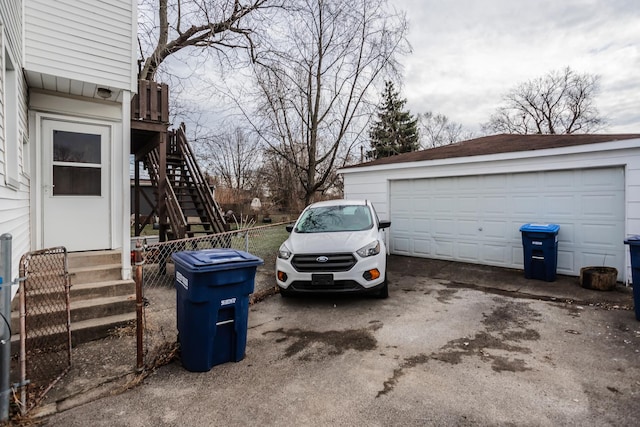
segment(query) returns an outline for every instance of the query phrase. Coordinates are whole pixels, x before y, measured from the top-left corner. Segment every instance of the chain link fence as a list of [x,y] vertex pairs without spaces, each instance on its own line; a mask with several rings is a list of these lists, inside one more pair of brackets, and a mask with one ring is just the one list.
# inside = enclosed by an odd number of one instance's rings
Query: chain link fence
[[163,242],[153,242],[148,238],[141,237],[134,240],[133,248],[139,243],[142,247],[142,275],[144,310],[144,346],[143,350],[145,366],[152,367],[162,363],[175,347],[177,333],[176,322],[176,293],[174,285],[175,270],[171,255],[176,252],[191,250],[200,250],[216,248],[230,248],[248,252],[263,259],[265,263],[257,268],[255,282],[255,290],[251,297],[252,303],[276,291],[275,276],[275,260],[278,249],[287,237],[286,222],[250,228],[246,228],[217,234]]
[[26,413],[38,404],[47,392],[71,367],[70,297],[70,282],[68,273],[67,252],[63,246],[26,253],[20,260],[20,300],[19,319],[13,318],[12,330],[20,332],[19,366],[21,390],[20,400],[21,412]]

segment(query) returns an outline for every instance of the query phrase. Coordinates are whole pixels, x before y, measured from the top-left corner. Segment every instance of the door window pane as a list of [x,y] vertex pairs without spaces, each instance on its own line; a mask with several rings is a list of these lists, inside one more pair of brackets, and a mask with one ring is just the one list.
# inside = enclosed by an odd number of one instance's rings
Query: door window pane
[[53,161],[60,162],[84,163],[101,164],[101,136],[97,134],[91,134],[54,130],[53,133]]
[[70,195],[101,196],[101,168],[91,168],[53,165],[53,196]]

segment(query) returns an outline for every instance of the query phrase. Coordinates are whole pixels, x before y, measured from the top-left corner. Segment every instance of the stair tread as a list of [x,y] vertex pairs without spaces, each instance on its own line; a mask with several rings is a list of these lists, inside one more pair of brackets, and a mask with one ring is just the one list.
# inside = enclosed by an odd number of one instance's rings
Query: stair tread
[[[122,302],[135,301],[135,294],[127,294],[118,296],[91,298],[87,299],[75,300],[70,301],[70,311],[91,307],[117,303]],[[51,312],[51,308],[57,307],[62,311],[66,309],[66,304],[61,303],[56,306],[53,304],[38,306],[31,309],[31,314],[39,314]],[[14,310],[11,314],[11,320],[18,320],[20,315],[19,311]]]
[[129,294],[125,295],[116,296],[108,297],[104,297],[85,299],[81,300],[71,301],[71,310],[84,308],[88,307],[97,306],[108,304],[117,303],[123,301],[135,301],[135,294]]
[[94,282],[77,284],[73,284],[71,287],[72,293],[74,289],[90,289],[110,286],[122,284],[122,285],[129,284],[135,284],[135,281],[128,279],[121,279],[119,280],[110,280],[98,282]]
[[79,321],[73,322],[71,324],[71,331],[79,330],[88,327],[88,326],[103,325],[111,323],[121,322],[136,319],[136,311],[127,313],[97,318]]
[[79,272],[84,272],[98,270],[116,269],[114,268],[120,269],[123,265],[120,263],[112,263],[108,264],[104,264],[88,266],[77,267],[69,268],[69,273],[71,274]]
[[[92,327],[126,322],[136,320],[136,312],[130,312],[128,313],[120,314],[96,318],[79,321],[71,322],[71,332],[72,332]],[[14,333],[11,337],[11,341],[15,342],[19,341],[20,333]]]

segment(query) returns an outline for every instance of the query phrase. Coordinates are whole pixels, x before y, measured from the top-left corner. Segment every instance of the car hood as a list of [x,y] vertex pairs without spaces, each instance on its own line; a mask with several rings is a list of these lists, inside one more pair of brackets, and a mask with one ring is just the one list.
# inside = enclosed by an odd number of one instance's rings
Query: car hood
[[306,253],[310,254],[321,253],[334,253],[355,252],[379,237],[374,228],[368,230],[348,232],[316,233],[299,233],[293,232],[285,243],[288,249],[294,254],[302,254]]

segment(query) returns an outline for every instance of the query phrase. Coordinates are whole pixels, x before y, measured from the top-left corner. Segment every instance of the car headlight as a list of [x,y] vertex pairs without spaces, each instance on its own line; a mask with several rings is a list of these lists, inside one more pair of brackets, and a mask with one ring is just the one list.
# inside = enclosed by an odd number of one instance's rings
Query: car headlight
[[278,258],[287,260],[288,259],[290,258],[292,254],[290,250],[284,245],[286,244],[282,244],[279,249],[278,252]]
[[377,239],[358,250],[356,253],[363,258],[376,255],[380,253],[380,243]]

